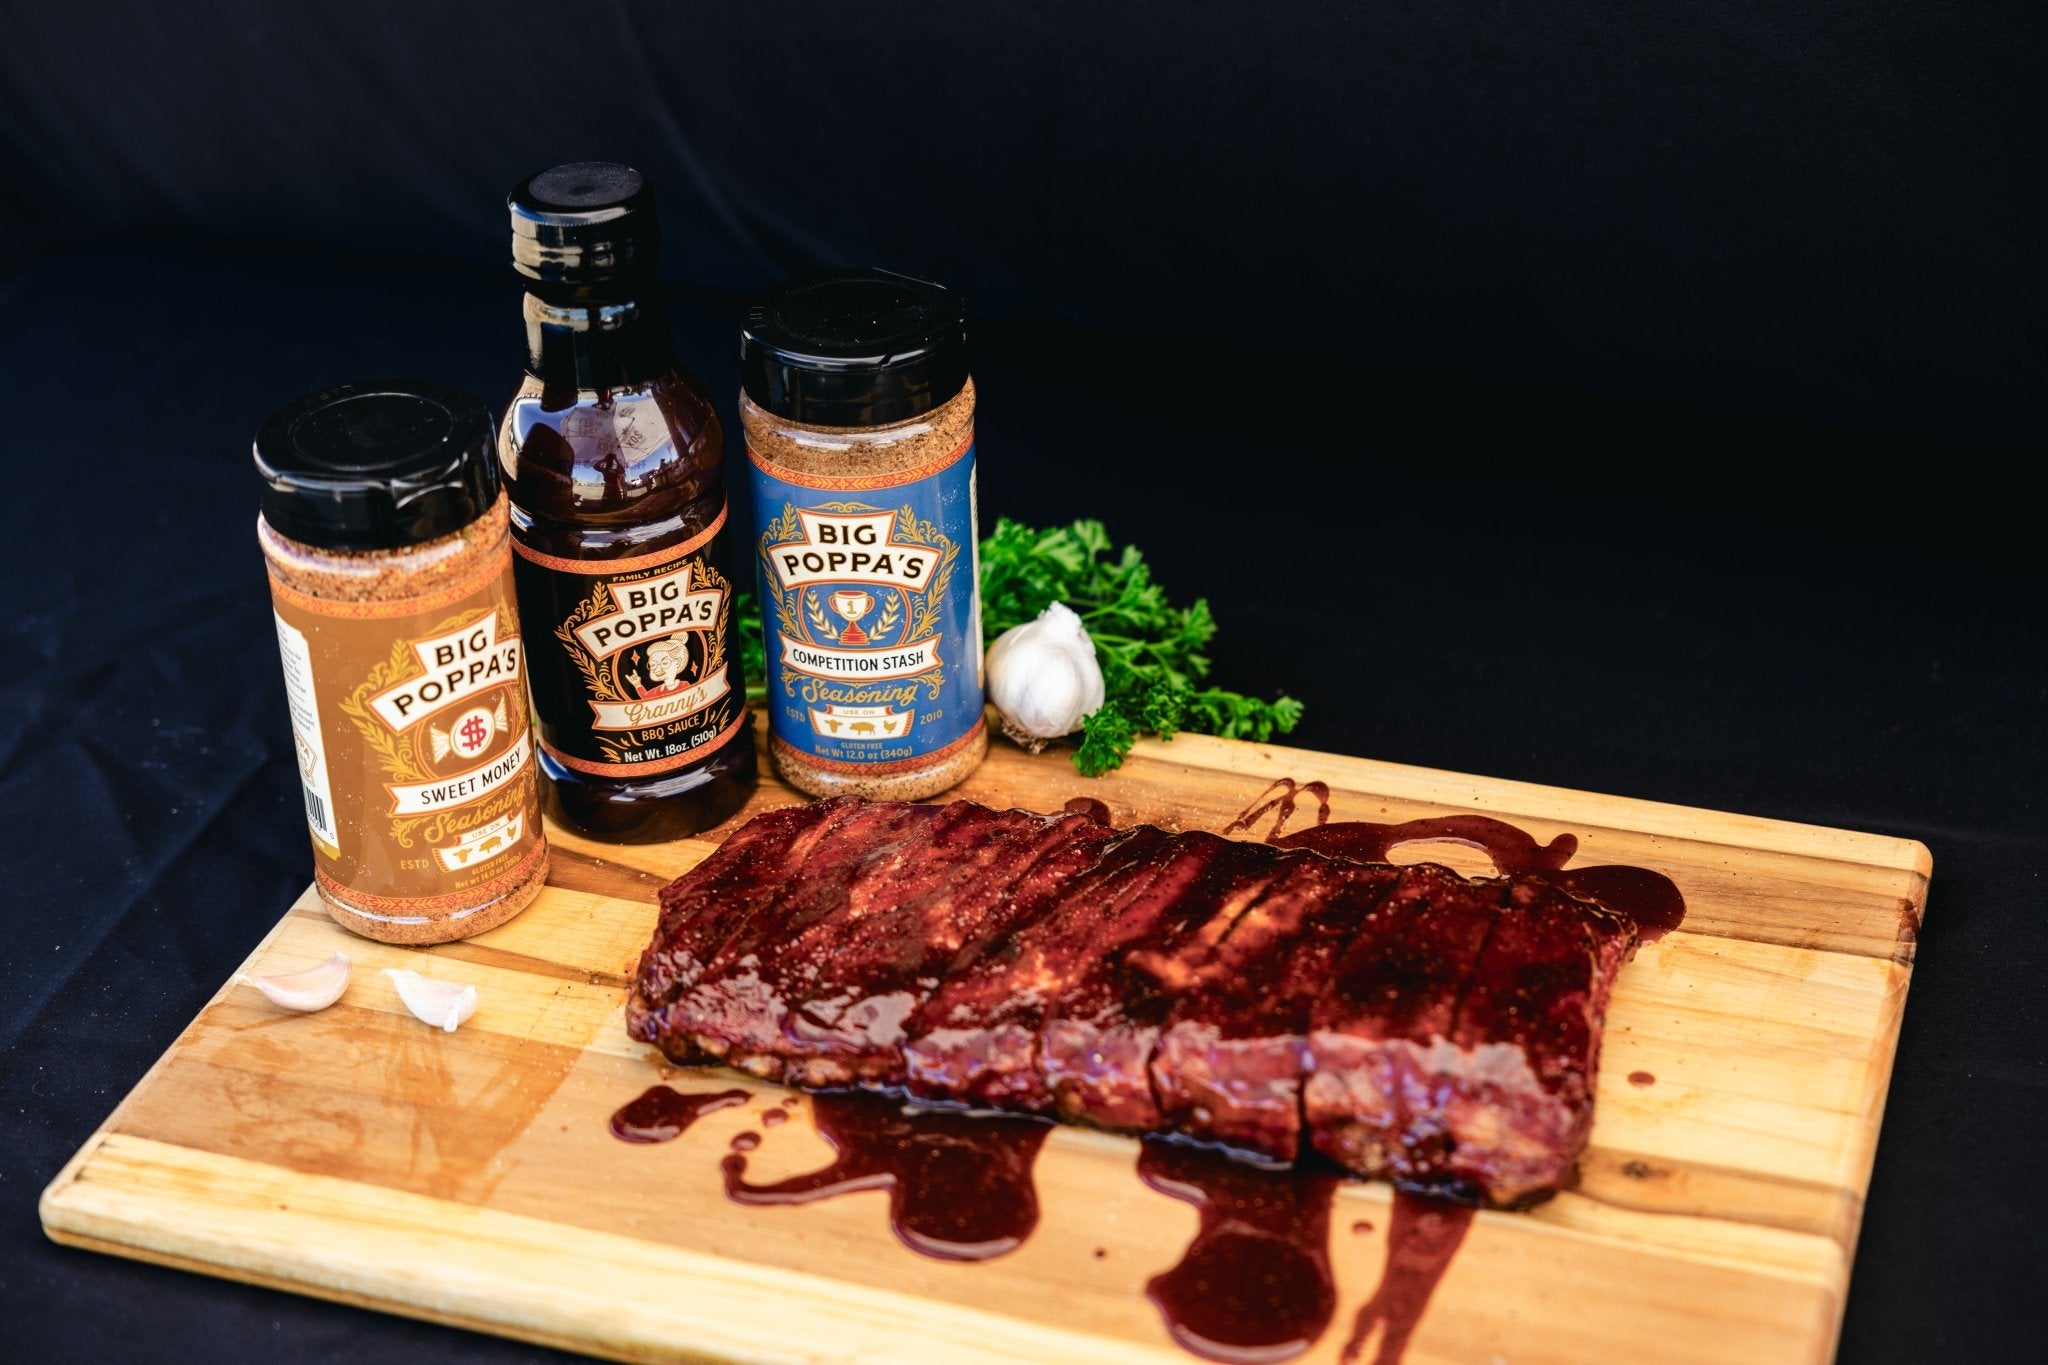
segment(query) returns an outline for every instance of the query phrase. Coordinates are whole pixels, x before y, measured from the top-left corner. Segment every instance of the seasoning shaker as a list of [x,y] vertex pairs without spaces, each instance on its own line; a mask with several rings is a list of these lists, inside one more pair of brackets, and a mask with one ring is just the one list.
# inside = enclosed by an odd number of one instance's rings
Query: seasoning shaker
[[967,361],[961,296],[936,284],[877,269],[857,269],[789,281],[758,300],[747,311],[742,340],[743,391],[739,400],[754,504],[753,542],[766,637],[770,759],[784,781],[808,793],[906,800],[936,794],[961,782],[986,755],[978,581],[974,388]]
[[319,896],[329,915],[351,931],[383,942],[421,944],[467,937],[509,920],[540,894],[548,870],[526,701],[522,649],[513,590],[508,503],[498,484],[493,417],[480,401],[458,390],[422,383],[359,383],[311,394],[279,410],[263,425],[253,447],[262,496],[257,531],[266,562]]

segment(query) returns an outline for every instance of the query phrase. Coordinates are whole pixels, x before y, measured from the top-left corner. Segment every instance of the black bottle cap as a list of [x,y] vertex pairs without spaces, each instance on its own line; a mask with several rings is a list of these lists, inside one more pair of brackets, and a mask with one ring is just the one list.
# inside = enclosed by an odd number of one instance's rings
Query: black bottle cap
[[940,285],[878,269],[855,269],[787,281],[753,303],[746,312],[742,336],[743,387],[749,399],[768,412],[805,424],[845,427],[884,425],[908,420],[945,403],[962,391],[968,381],[964,303],[959,295]]
[[363,382],[310,394],[280,409],[262,426],[254,445],[255,464],[262,482],[261,511],[268,524],[284,537],[317,547],[351,551],[400,548],[452,534],[487,511],[499,496],[492,415],[480,400],[455,388],[418,382]]
[[630,166],[602,161],[563,163],[521,181],[508,196],[515,268],[526,277],[547,283],[586,284],[652,274],[658,257],[660,237],[652,189],[640,172]]

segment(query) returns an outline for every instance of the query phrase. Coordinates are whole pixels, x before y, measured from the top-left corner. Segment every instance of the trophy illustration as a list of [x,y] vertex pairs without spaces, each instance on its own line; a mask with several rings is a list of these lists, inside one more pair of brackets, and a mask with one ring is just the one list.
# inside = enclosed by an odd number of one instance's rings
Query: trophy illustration
[[840,636],[840,642],[847,645],[863,645],[869,643],[869,636],[859,628],[858,621],[875,607],[875,598],[865,590],[833,590],[828,599],[832,610],[847,622]]

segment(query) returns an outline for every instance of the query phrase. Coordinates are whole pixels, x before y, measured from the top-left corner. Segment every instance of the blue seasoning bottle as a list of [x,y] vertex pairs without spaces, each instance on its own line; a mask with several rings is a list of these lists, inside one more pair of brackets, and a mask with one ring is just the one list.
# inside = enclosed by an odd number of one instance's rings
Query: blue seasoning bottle
[[973,771],[986,753],[978,584],[973,385],[967,362],[961,297],[938,285],[880,270],[862,268],[789,281],[750,306],[743,331],[741,411],[754,505],[751,543],[765,628],[771,760],[784,782],[811,794],[911,800],[952,788]]

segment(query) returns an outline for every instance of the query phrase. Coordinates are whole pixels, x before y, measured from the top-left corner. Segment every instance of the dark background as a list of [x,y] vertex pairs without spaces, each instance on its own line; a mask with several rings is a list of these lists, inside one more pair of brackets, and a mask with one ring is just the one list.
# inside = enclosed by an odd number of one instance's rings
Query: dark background
[[9,9],[0,59],[0,404],[7,417],[0,545],[0,1332],[15,1359],[542,1359],[548,1352],[51,1247],[35,1222],[34,1196],[307,882],[307,857],[253,519],[248,439],[270,409],[303,391],[362,376],[417,374],[502,399],[516,380],[520,338],[501,201],[513,180],[556,159],[633,160],[662,190],[678,345],[731,416],[738,300],[798,269],[873,262],[956,285],[974,306],[984,513],[1042,522],[1092,514],[1147,550],[1174,591],[1214,602],[1222,682],[1309,703],[1296,743],[1384,759],[1914,837],[1937,865],[1842,1336],[1843,1361],[2031,1360],[2048,1325],[2043,762],[2048,753],[2038,481],[2047,306],[2039,6],[1391,3],[681,6],[80,3]]

